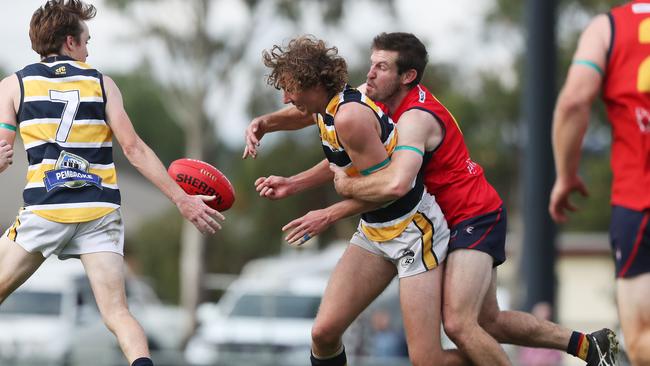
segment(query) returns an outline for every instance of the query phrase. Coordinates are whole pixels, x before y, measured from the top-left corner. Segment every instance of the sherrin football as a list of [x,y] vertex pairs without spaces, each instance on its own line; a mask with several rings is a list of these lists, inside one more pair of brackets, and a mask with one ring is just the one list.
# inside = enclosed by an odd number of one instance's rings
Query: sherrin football
[[185,192],[191,195],[199,195],[216,196],[215,200],[206,201],[207,205],[221,212],[227,210],[233,205],[235,198],[234,188],[227,178],[217,169],[213,166],[200,160],[185,158],[173,161],[169,166],[168,173]]

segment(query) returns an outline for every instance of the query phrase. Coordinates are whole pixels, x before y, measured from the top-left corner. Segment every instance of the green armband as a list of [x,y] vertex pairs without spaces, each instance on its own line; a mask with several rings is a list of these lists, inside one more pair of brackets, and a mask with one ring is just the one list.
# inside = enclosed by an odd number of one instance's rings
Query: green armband
[[394,152],[400,150],[409,150],[417,153],[422,156],[424,156],[424,152],[416,147],[404,145],[400,145],[395,147]]
[[2,128],[15,132],[17,131],[17,127],[13,125],[4,123],[0,123],[0,128]]
[[602,77],[604,74],[603,70],[595,63],[593,61],[585,60],[575,60],[572,62],[573,64],[584,65],[590,67],[597,71]]
[[368,175],[379,170],[385,166],[390,162],[390,158],[386,158],[385,160],[373,166],[368,168],[361,171],[360,172],[361,175]]

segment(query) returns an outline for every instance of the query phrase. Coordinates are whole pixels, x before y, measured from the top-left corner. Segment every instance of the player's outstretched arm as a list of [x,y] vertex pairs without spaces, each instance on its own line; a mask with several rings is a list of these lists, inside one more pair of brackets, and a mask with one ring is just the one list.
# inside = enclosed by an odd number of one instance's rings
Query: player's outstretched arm
[[384,204],[373,202],[369,202],[353,199],[347,199],[336,203],[323,209],[310,211],[305,215],[290,222],[281,229],[287,233],[285,239],[291,246],[299,246],[303,244],[308,240],[318,235],[324,231],[334,223],[341,219],[362,213],[374,210],[382,206]]
[[603,77],[602,73],[605,69],[607,48],[609,48],[610,28],[609,21],[606,15],[600,15],[595,18],[585,30],[581,36],[567,78],[558,98],[553,117],[552,143],[557,177],[551,193],[549,205],[549,212],[553,220],[557,222],[565,222],[568,218],[565,211],[573,211],[577,209],[569,200],[569,196],[572,192],[576,191],[586,196],[588,193],[586,187],[578,175],[578,168],[581,157],[581,146],[588,127],[591,106],[599,92]]
[[434,149],[440,142],[442,138],[442,131],[434,117],[424,111],[412,110],[403,114],[397,126],[398,138],[398,146],[391,156],[391,162],[387,167],[371,174],[360,177],[349,177],[339,168],[332,166],[331,168],[335,175],[334,180],[335,187],[338,193],[345,197],[352,197],[371,202],[386,202],[394,200],[403,196],[412,188],[423,161],[422,156],[425,151]]
[[106,108],[107,120],[116,138],[122,147],[125,155],[131,164],[144,176],[164,193],[177,207],[183,216],[197,227],[204,234],[208,233],[213,234],[221,228],[220,221],[224,221],[224,216],[220,213],[206,205],[204,201],[214,199],[214,197],[202,196],[191,196],[184,192],[168,175],[165,168],[155,153],[141,139],[136,132],[124,108],[121,94],[119,89],[111,78],[104,76],[104,84],[107,100]]
[[329,169],[327,160],[325,159],[309,169],[290,177],[271,176],[258,178],[254,183],[257,191],[261,197],[264,197],[272,200],[281,199],[308,189],[316,187],[330,181],[333,177],[332,173]]
[[256,159],[257,149],[260,145],[260,141],[266,133],[284,130],[296,130],[314,124],[314,116],[303,113],[293,106],[288,106],[280,110],[257,117],[251,121],[245,132],[245,147],[242,158],[245,159],[249,156]]
[[16,112],[17,106],[17,102],[20,97],[20,87],[16,75],[12,75],[0,81],[0,172],[3,172],[13,161],[13,146],[17,130]]

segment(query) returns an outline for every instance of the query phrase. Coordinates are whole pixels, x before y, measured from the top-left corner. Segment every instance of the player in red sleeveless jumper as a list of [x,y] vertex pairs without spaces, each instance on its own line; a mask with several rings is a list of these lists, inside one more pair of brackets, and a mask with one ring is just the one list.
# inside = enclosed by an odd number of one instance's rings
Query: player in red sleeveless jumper
[[[430,192],[436,192],[436,199],[444,209],[446,218],[452,228],[456,226],[463,221],[486,213],[499,210],[503,202],[498,194],[485,178],[482,167],[471,160],[459,126],[452,114],[441,104],[425,86],[418,84],[408,92],[395,111],[387,110],[395,121],[399,121],[403,113],[410,110],[420,110],[433,115],[441,126],[444,136],[433,160],[428,163],[426,169],[425,182]],[[372,93],[372,89],[370,81],[367,86],[368,92]],[[386,105],[378,103],[383,109],[389,109]],[[502,263],[505,258],[496,261]]]
[[650,365],[650,266],[650,31],[650,2],[632,1],[594,18],[581,36],[567,79],[557,102],[553,125],[553,143],[557,177],[551,196],[549,211],[555,221],[561,223],[567,220],[566,210],[575,211],[576,207],[569,201],[570,192],[577,191],[586,196],[587,190],[577,172],[580,160],[580,151],[589,120],[591,105],[601,90],[612,128],[611,164],[613,175],[611,199],[612,211],[610,230],[611,245],[614,252],[617,282],[616,291],[620,320],[628,355],[634,365]]

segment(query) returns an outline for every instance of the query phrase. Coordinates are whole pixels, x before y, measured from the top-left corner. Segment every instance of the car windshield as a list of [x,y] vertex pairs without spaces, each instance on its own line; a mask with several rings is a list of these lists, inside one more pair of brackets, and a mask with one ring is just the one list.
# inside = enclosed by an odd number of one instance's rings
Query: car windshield
[[311,319],[315,318],[321,300],[320,296],[276,295],[246,294],[238,299],[229,316],[256,317],[291,318],[296,318]]
[[59,315],[61,311],[62,294],[53,292],[31,291],[20,291],[12,294],[4,301],[0,307],[0,314],[42,315]]

